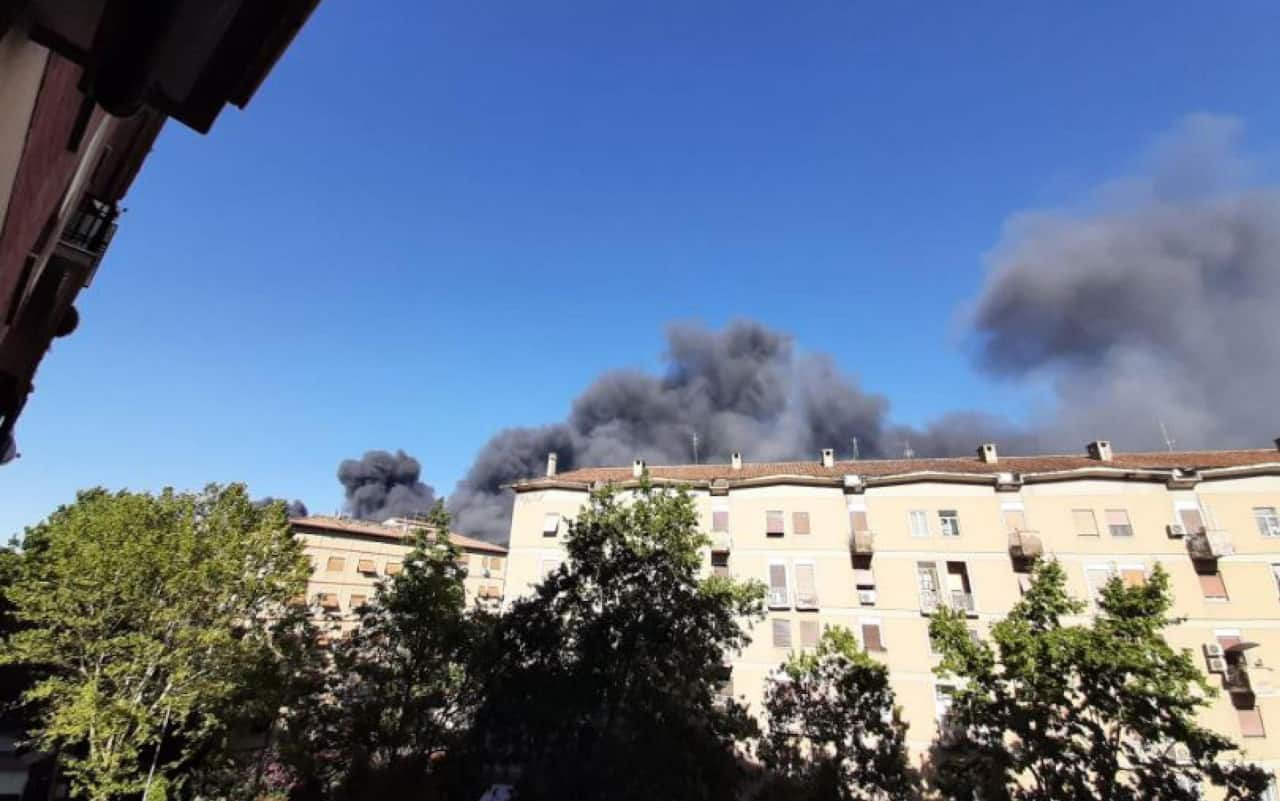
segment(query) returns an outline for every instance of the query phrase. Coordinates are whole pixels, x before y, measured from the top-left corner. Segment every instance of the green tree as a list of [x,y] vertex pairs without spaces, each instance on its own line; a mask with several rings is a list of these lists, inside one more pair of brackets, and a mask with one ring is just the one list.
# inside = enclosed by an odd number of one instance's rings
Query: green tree
[[1029,591],[1004,620],[993,625],[989,642],[973,639],[960,613],[940,611],[931,622],[930,633],[943,657],[937,672],[961,679],[945,727],[931,754],[935,781],[948,798],[1025,801],[1139,801],[1192,801],[1204,782],[1219,786],[1227,799],[1257,799],[1267,783],[1263,771],[1230,758],[1238,749],[1231,740],[1197,724],[1196,715],[1214,695],[1188,651],[1175,649],[1164,640],[1163,629],[1172,623],[1168,574],[1158,564],[1145,584],[1128,587],[1116,577],[1102,590],[1097,616],[1086,624],[1068,625],[1062,618],[1084,612],[1085,605],[1067,594],[1065,572],[1055,560],[1038,564]]
[[765,797],[801,801],[880,801],[909,797],[916,784],[905,746],[906,725],[900,717],[886,667],[863,652],[852,632],[839,626],[826,629],[815,652],[793,654],[767,685],[765,705],[769,731],[760,744],[760,756],[772,775],[766,784]]
[[259,668],[272,660],[273,638],[289,599],[302,591],[310,569],[281,506],[255,507],[242,485],[212,486],[197,494],[166,491],[158,495],[90,490],[27,532],[16,576],[4,591],[21,626],[2,643],[0,663],[39,667],[40,675],[24,696],[37,712],[31,738],[40,748],[61,753],[62,767],[76,795],[98,800],[139,794],[152,800],[171,795],[212,747],[224,741]]
[[344,798],[379,798],[411,790],[420,795],[423,784],[440,780],[432,774],[465,735],[476,703],[469,664],[476,643],[488,626],[488,616],[482,610],[466,608],[463,580],[467,569],[459,564],[461,553],[449,537],[450,518],[438,502],[424,528],[411,532],[412,547],[399,574],[380,582],[370,603],[360,610],[357,629],[335,644],[332,665],[324,691],[315,701],[322,714],[319,726],[304,734],[311,740],[312,770],[328,771],[329,790]]
[[701,575],[707,538],[699,532],[696,512],[687,491],[657,489],[645,481],[636,491],[623,493],[611,487],[595,491],[567,534],[567,561],[544,579],[532,596],[515,601],[497,625],[481,664],[486,665],[485,697],[477,718],[475,750],[489,760],[517,768],[521,798],[588,799],[733,798],[741,775],[737,746],[755,733],[753,723],[738,704],[715,695],[725,675],[726,656],[749,643],[746,622],[762,615],[763,586]]

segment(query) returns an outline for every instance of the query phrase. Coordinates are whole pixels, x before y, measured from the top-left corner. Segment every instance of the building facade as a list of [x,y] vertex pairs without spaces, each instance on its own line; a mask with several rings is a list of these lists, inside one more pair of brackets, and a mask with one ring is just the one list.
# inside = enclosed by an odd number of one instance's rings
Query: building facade
[[885,663],[909,728],[908,742],[917,756],[927,748],[949,703],[950,684],[932,673],[938,662],[927,633],[930,615],[942,605],[964,610],[979,634],[1008,612],[1024,591],[1035,559],[1051,556],[1063,563],[1073,595],[1091,601],[1111,576],[1141,583],[1158,562],[1171,576],[1176,615],[1186,620],[1166,633],[1171,643],[1191,650],[1220,692],[1203,722],[1241,743],[1249,760],[1280,770],[1280,446],[1266,450],[1122,454],[1097,441],[1081,456],[1000,457],[994,444],[982,445],[976,458],[835,461],[830,450],[812,463],[748,464],[735,455],[728,465],[591,468],[556,474],[552,458],[547,475],[517,482],[509,547],[508,598],[525,594],[564,559],[563,536],[593,487],[609,481],[626,489],[647,472],[654,484],[688,487],[711,544],[704,569],[762,581],[768,588],[768,616],[754,628],[752,644],[732,659],[730,691],[759,714],[766,677],[794,650],[814,647],[824,626],[841,625],[854,631],[868,652]]
[[[291,520],[295,534],[304,544],[304,549],[312,564],[312,573],[305,596],[324,637],[331,638],[354,629],[360,607],[372,598],[379,579],[399,573],[404,559],[411,549],[406,537],[418,523],[411,520],[395,519],[380,523],[334,517],[310,516]],[[460,564],[468,570],[464,585],[468,605],[478,603],[496,610],[502,601],[507,550],[501,546],[453,533],[450,540],[461,551]]]

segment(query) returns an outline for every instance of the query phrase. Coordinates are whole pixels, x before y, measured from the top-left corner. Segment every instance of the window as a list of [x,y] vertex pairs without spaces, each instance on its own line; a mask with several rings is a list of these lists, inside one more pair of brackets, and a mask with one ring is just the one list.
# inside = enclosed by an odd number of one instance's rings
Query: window
[[1144,585],[1146,581],[1146,571],[1144,567],[1138,566],[1121,566],[1119,570],[1120,577],[1125,587],[1135,587]]
[[1111,536],[1116,537],[1129,537],[1133,536],[1133,531],[1127,510],[1123,509],[1107,509],[1105,512],[1107,525]]
[[800,620],[799,627],[800,644],[802,648],[816,648],[819,640],[819,628],[818,621],[814,620]]
[[554,537],[557,535],[560,523],[560,515],[557,513],[548,513],[544,515],[543,528],[543,537]]
[[1253,511],[1256,523],[1261,535],[1267,537],[1280,537],[1280,515],[1278,515],[1276,507],[1269,507],[1255,507]]
[[713,507],[712,516],[712,531],[716,533],[729,533],[729,511],[726,504]]
[[868,519],[865,509],[849,509],[850,528],[851,532],[856,533],[869,531]]
[[386,565],[384,573],[388,576],[394,576],[400,574],[402,570],[401,562],[389,561]]
[[953,699],[956,689],[953,685],[940,683],[935,685],[935,713],[937,721],[942,721],[948,714],[952,705]]
[[349,601],[349,608],[353,611],[357,611],[367,603],[367,596],[362,594],[351,594]]
[[327,558],[326,571],[331,573],[342,572],[345,570],[345,558],[338,556],[331,556]]
[[949,593],[949,599],[953,608],[963,611],[970,612],[975,611],[975,603],[966,564],[962,562],[947,562],[947,582]]
[[769,567],[769,606],[773,608],[784,608],[789,607],[789,595],[787,583],[787,573],[785,563],[771,563]]
[[883,652],[887,650],[884,645],[879,621],[865,620],[861,622],[861,631],[864,648],[867,652]]
[[810,520],[808,512],[793,512],[793,532],[797,535],[806,535],[810,534]]
[[494,573],[498,573],[502,572],[504,566],[502,557],[496,556],[488,556],[483,558],[483,568]]
[[785,618],[774,618],[771,623],[772,629],[772,643],[775,648],[790,648],[792,644],[790,620]]
[[1236,708],[1242,736],[1248,738],[1258,738],[1267,736],[1260,710],[1256,705],[1248,708]]
[[921,538],[927,538],[930,536],[927,512],[924,510],[911,510],[909,514],[910,528],[912,537]]
[[784,515],[782,511],[778,510],[771,510],[766,512],[766,534],[769,536],[783,536],[785,531],[784,526]]
[[801,609],[818,609],[818,598],[816,590],[816,565],[811,562],[797,562],[794,567],[796,583],[796,608]]
[[1074,528],[1077,535],[1082,536],[1098,536],[1099,532],[1097,525],[1095,513],[1092,509],[1073,509],[1072,513]]
[[1177,509],[1179,520],[1188,534],[1197,534],[1203,532],[1206,528],[1203,514],[1196,502],[1178,502]]
[[1220,600],[1224,601],[1228,600],[1228,596],[1224,581],[1220,571],[1215,570],[1211,573],[1199,573],[1198,577],[1204,598],[1208,600]]
[[367,575],[375,575],[377,572],[375,561],[371,559],[359,559],[357,565],[357,571],[362,574]]
[[479,593],[479,597],[486,599],[500,599],[502,594],[498,585],[494,584],[485,584],[480,587]]
[[941,533],[942,537],[956,537],[960,536],[960,530],[958,517],[958,513],[954,510],[939,510],[939,514]]
[[1112,577],[1112,569],[1108,566],[1087,566],[1085,569],[1086,579],[1090,589],[1091,599],[1096,602],[1101,598],[1102,592],[1105,587]]
[[724,551],[713,551],[711,554],[711,560],[712,572],[714,576],[730,577],[729,562],[729,553]]
[[325,612],[334,612],[340,610],[340,603],[337,595],[332,593],[320,593],[317,597],[318,604]]

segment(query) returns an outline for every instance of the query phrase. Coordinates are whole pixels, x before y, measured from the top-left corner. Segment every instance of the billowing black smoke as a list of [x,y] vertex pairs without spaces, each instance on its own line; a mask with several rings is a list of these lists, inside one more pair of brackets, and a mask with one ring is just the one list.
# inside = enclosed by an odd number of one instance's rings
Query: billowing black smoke
[[429,511],[436,501],[435,490],[420,480],[421,467],[418,461],[400,449],[393,454],[382,450],[367,451],[360,460],[346,459],[339,466],[337,475],[344,488],[346,511],[357,518],[375,521]]
[[980,364],[990,371],[1020,379],[1047,378],[1055,388],[1056,407],[1037,422],[1043,438],[1074,451],[1082,441],[1105,436],[1127,449],[1163,447],[1162,421],[1180,448],[1259,446],[1277,434],[1276,400],[1280,384],[1280,191],[1256,185],[1249,161],[1237,152],[1243,126],[1233,119],[1198,114],[1188,118],[1156,147],[1139,176],[1111,183],[1089,213],[1043,212],[1015,216],[993,254],[990,274],[976,308],[974,323],[982,342]]
[[305,504],[300,500],[296,500],[288,501],[284,499],[279,499],[269,496],[253,501],[255,506],[267,506],[277,502],[285,504],[287,513],[290,518],[308,517],[308,510]]

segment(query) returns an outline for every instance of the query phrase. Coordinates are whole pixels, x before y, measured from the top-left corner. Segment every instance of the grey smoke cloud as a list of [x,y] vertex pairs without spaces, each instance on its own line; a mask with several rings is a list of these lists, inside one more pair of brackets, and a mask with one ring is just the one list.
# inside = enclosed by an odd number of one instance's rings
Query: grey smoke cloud
[[401,450],[392,453],[375,449],[366,453],[359,460],[347,459],[339,465],[337,476],[344,488],[346,511],[357,518],[381,522],[387,518],[429,511],[436,499],[434,489],[420,480],[421,467],[418,461]]
[[267,496],[252,502],[257,506],[261,507],[270,505],[279,502],[285,505],[287,514],[291,518],[305,517],[308,516],[308,510],[306,506],[302,501],[297,499],[290,501],[283,499],[276,498],[272,496]]
[[1026,213],[1012,218],[991,257],[989,275],[976,306],[973,323],[981,344],[978,363],[992,373],[1019,379],[1043,377],[1054,387],[1056,406],[1037,422],[1045,441],[1074,449],[1081,441],[1106,436],[1127,449],[1164,447],[1157,420],[1164,421],[1180,447],[1260,446],[1276,434],[1275,396],[1280,389],[1280,335],[1275,328],[1280,301],[1280,191],[1257,184],[1255,163],[1240,151],[1243,126],[1235,119],[1198,114],[1187,118],[1153,150],[1140,174],[1106,185],[1091,211]]

